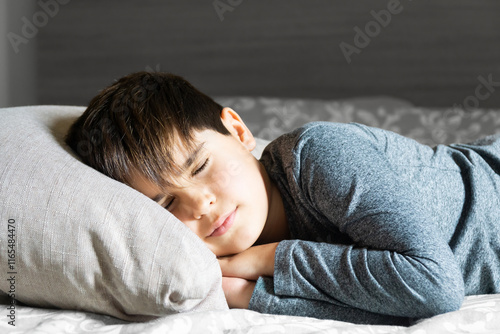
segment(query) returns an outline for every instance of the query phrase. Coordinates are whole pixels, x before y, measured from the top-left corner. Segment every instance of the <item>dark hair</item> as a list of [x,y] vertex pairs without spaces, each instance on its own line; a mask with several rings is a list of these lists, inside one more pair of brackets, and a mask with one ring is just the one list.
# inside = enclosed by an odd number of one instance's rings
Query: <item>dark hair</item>
[[170,185],[169,176],[181,175],[184,169],[173,160],[173,153],[175,149],[193,150],[193,131],[210,129],[226,135],[230,134],[222,122],[220,115],[223,107],[206,95],[200,92],[182,77],[167,73],[153,72],[139,72],[125,76],[106,88],[93,98],[85,111],[71,127],[65,141],[81,158],[86,164],[114,179],[130,185],[132,174],[137,173],[160,186]]

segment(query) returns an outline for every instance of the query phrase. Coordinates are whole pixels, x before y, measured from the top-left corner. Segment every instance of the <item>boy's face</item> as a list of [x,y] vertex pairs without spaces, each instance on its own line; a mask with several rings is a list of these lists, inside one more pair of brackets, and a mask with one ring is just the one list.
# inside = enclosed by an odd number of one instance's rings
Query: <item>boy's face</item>
[[[173,187],[164,192],[155,184],[140,177],[135,177],[132,183],[133,187],[166,208],[200,237],[215,255],[220,256],[238,253],[252,246],[260,236],[268,218],[269,206],[270,183],[264,168],[250,152],[255,146],[255,141],[251,133],[234,111],[225,107],[221,114],[222,121],[231,133],[230,137],[211,130],[200,131],[195,133],[196,146],[199,148],[191,166],[185,170],[184,177],[173,180],[177,187]],[[175,157],[177,163],[182,165],[189,160],[187,154],[178,152]]]

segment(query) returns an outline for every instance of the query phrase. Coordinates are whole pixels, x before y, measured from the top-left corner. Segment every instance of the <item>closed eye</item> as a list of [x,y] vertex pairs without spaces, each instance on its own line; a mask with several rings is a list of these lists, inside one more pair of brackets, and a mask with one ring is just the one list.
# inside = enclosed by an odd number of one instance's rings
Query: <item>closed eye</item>
[[[193,177],[194,176],[202,172],[208,165],[210,161],[210,160],[208,157],[205,161],[199,168],[192,172]],[[166,204],[162,205],[165,209],[169,210],[169,209],[172,205],[175,199],[175,197],[171,197],[169,200],[167,197]]]
[[194,176],[202,172],[207,166],[210,160],[208,157],[203,164],[202,166],[201,166],[192,173],[193,177]]
[[170,201],[169,200],[167,204],[163,206],[165,209],[169,210],[169,209],[173,203],[175,199],[173,196],[172,199]]

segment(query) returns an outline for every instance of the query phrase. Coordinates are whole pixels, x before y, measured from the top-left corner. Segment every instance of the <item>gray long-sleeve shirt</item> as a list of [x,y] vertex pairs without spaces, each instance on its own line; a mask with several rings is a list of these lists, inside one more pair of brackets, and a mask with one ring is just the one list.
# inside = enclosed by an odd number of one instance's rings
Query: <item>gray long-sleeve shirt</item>
[[500,292],[500,136],[487,138],[477,143],[430,147],[388,131],[356,124],[312,123],[280,137],[266,147],[261,160],[271,178],[277,185],[283,198],[291,239],[280,242],[276,251],[274,277],[260,277],[248,308],[265,313],[309,316],[362,323],[408,324],[411,318],[424,318],[459,308],[465,295]]

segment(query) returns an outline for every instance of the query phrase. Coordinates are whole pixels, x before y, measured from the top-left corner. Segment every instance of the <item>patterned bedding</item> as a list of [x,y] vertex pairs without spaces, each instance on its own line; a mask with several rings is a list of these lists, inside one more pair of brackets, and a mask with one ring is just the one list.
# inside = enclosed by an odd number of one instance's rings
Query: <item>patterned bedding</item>
[[[163,317],[153,321],[142,323],[129,323],[112,317],[77,311],[42,309],[23,306],[18,306],[16,310],[16,327],[8,324],[8,310],[3,306],[0,333],[269,333],[410,333],[414,334],[435,333],[500,333],[500,295],[468,296],[460,310],[420,321],[410,327],[357,325],[337,321],[300,317],[267,315],[247,310],[212,311],[177,314]],[[454,142],[467,142],[489,134],[500,132],[500,110],[473,110],[418,108],[400,100],[389,98],[369,98],[340,101],[330,101],[272,98],[222,97],[217,99],[222,105],[231,107],[239,113],[256,137],[270,140],[305,123],[312,121],[356,122],[391,130],[432,146]]]
[[441,315],[421,321],[411,327],[360,325],[330,320],[321,320],[312,318],[261,314],[252,311],[235,309],[224,311],[212,311],[171,315],[147,323],[126,323],[111,317],[82,312],[49,310],[24,307],[19,308],[17,312],[17,323],[14,329],[3,320],[0,324],[0,333],[35,333],[39,334],[70,333],[107,333],[111,334],[166,333],[182,334],[187,333],[201,333],[205,334],[216,333],[291,333],[295,334],[310,333],[388,334],[393,333],[411,334],[468,333],[500,333],[500,295],[483,295],[467,297],[461,309],[457,311]]
[[424,108],[416,107],[403,100],[383,97],[328,101],[318,100],[263,98],[251,98],[240,97],[236,98],[219,98],[218,102],[225,106],[231,107],[239,113],[254,135],[260,138],[271,140],[308,122],[317,121],[326,121],[347,123],[354,122],[390,130],[417,140],[422,143],[432,146],[457,142],[465,143],[500,131],[500,109],[476,109],[466,110],[453,107],[447,108]]

